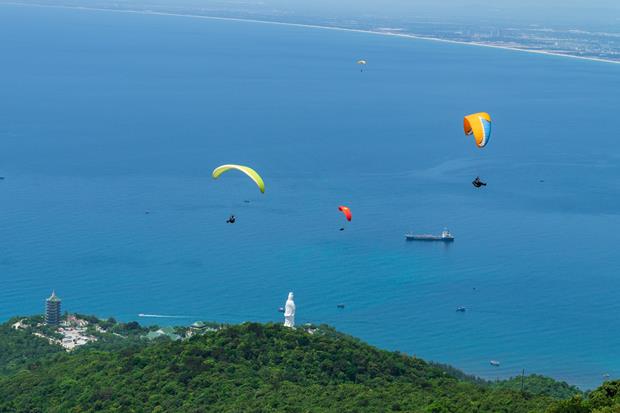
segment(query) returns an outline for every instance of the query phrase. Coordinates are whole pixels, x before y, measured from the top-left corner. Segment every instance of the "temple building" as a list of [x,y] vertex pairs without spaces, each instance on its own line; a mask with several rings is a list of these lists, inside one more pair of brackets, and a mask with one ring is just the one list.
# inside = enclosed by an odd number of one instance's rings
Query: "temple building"
[[61,315],[61,301],[56,295],[54,291],[53,291],[51,296],[46,299],[45,318],[45,323],[51,325],[57,325],[60,323]]

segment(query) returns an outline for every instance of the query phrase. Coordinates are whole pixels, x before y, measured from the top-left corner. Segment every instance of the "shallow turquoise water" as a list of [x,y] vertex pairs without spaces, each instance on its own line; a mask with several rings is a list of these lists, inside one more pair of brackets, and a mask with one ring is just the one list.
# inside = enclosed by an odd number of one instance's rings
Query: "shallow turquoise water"
[[[584,387],[596,386],[606,373],[620,377],[619,273],[620,209],[617,111],[620,101],[620,66],[476,47],[323,30],[170,17],[0,6],[1,57],[0,142],[0,227],[4,241],[0,249],[0,319],[42,311],[43,299],[55,288],[67,310],[133,320],[139,313],[182,315],[188,319],[139,319],[164,324],[206,319],[229,322],[278,320],[288,291],[295,291],[299,322],[325,322],[379,346],[447,363],[487,378],[504,377],[526,371],[550,375]],[[494,117],[493,141],[481,152],[462,133],[462,115],[483,109]],[[226,162],[248,163],[263,173],[268,191],[262,196],[246,180],[232,174],[214,182],[209,175],[214,166]],[[454,245],[404,243],[403,232],[438,232],[447,224],[456,237]],[[351,206],[354,221],[341,233],[340,203]],[[490,186],[476,191],[469,182],[479,174]],[[231,211],[239,216],[234,227],[223,223]],[[354,63],[359,57],[370,62],[363,74]],[[489,359],[501,360],[501,368],[491,368]],[[465,315],[454,311],[459,304],[469,308]]]

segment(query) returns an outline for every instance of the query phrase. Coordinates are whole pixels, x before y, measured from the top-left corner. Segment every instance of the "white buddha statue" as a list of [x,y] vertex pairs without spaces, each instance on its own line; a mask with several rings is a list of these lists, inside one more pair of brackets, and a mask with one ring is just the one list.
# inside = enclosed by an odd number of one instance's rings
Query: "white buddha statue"
[[295,320],[295,316],[296,306],[294,302],[294,296],[293,292],[289,292],[287,302],[286,300],[284,315],[284,326],[294,328]]

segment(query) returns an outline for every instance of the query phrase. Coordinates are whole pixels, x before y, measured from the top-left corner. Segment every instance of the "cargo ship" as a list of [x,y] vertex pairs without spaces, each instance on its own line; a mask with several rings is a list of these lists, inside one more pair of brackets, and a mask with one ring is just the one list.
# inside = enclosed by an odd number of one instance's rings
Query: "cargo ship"
[[409,233],[405,234],[406,240],[411,241],[417,240],[422,241],[439,241],[450,242],[454,241],[454,236],[448,231],[447,227],[440,235],[424,234],[417,234]]

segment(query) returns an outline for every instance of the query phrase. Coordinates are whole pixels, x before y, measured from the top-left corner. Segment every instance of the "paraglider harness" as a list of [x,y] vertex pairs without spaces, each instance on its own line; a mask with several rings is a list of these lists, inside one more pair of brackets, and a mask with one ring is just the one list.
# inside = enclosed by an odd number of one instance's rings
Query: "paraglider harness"
[[233,215],[231,215],[226,222],[227,223],[234,224],[236,220],[236,217]]
[[481,181],[479,177],[476,177],[472,183],[476,188],[480,188],[482,186],[486,186],[487,184]]

